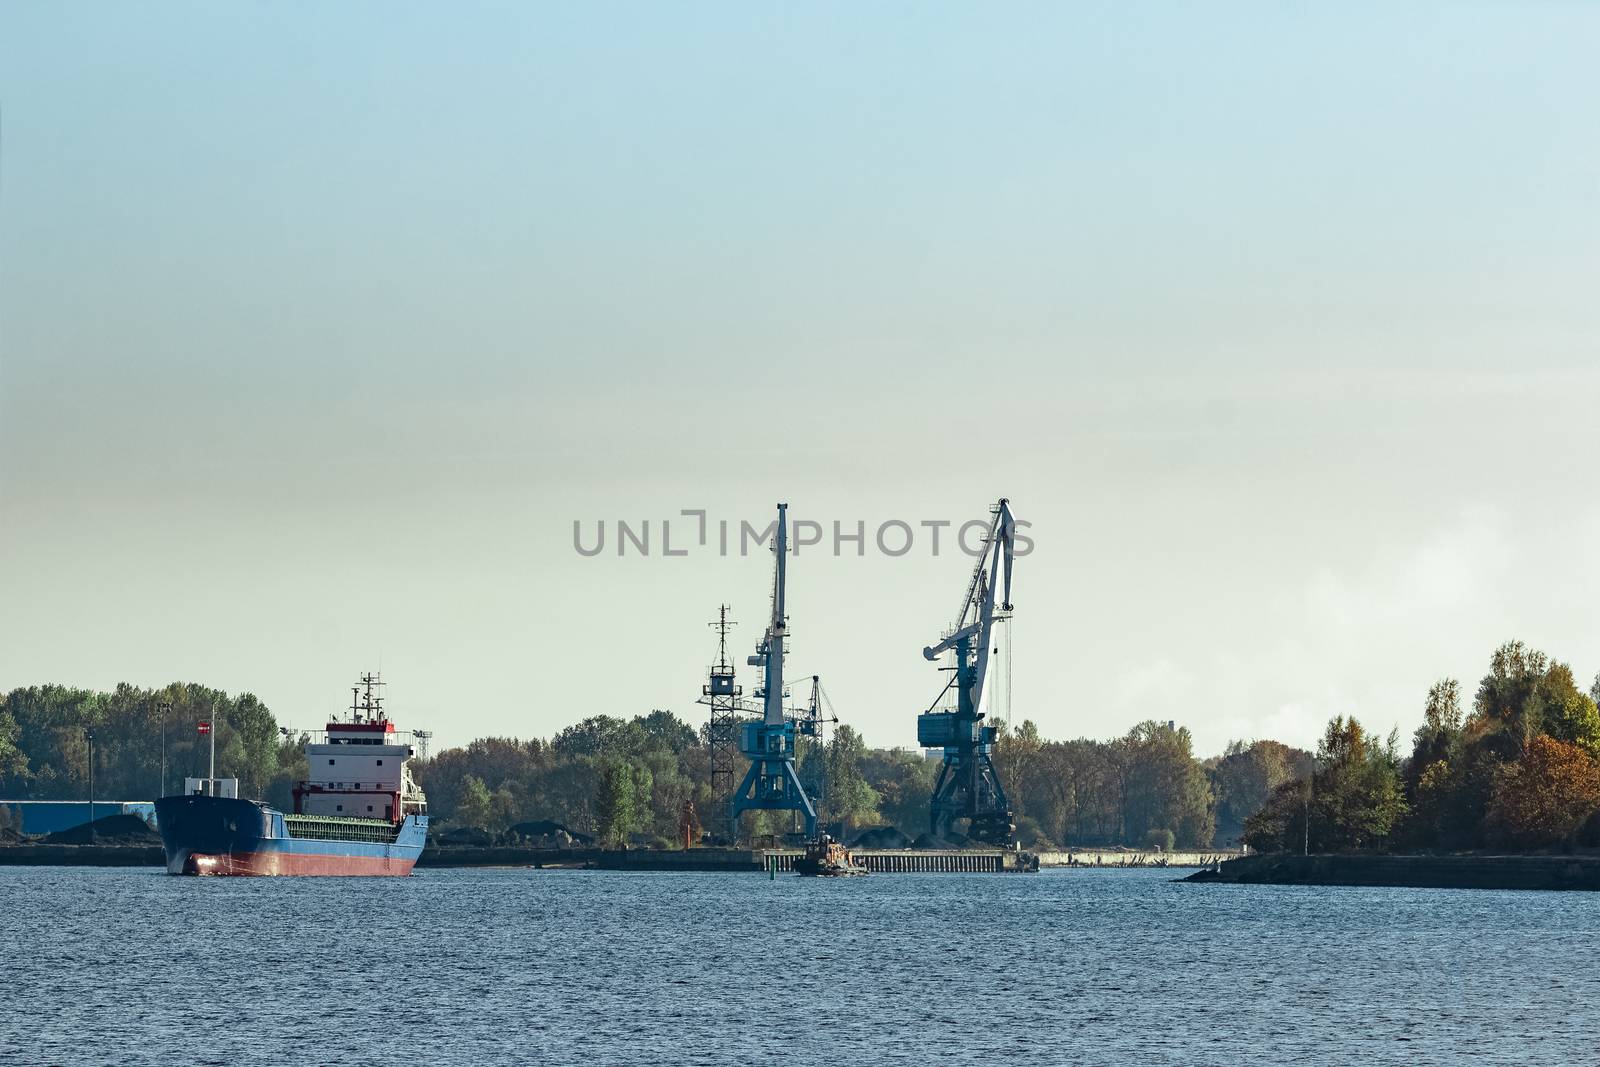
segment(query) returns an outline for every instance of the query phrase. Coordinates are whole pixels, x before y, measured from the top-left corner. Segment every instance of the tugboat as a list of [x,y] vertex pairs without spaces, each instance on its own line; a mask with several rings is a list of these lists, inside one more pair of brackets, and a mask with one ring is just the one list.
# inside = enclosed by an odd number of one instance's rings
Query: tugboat
[[855,862],[849,851],[824,832],[815,840],[807,844],[804,856],[795,862],[794,869],[801,876],[824,876],[837,877],[869,874],[867,868]]

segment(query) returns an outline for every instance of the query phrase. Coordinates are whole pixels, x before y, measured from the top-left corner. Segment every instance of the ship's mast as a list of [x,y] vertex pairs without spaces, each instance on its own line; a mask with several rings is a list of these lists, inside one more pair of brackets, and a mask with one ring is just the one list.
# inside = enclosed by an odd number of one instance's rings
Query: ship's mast
[[352,721],[356,723],[383,722],[386,717],[382,709],[383,697],[380,692],[384,685],[381,679],[381,672],[364,672],[359,679],[361,684],[352,687],[352,698],[351,711]]

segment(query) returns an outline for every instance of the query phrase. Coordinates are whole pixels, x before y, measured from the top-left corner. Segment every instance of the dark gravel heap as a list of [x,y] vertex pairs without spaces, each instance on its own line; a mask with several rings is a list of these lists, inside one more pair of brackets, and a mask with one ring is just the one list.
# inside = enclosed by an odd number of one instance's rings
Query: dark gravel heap
[[893,826],[883,826],[866,830],[849,843],[848,848],[875,849],[902,849],[911,847],[911,838]]
[[98,819],[91,823],[51,833],[42,838],[42,843],[78,845],[92,844],[126,845],[149,845],[160,844],[160,836],[146,821],[138,816],[129,814],[118,814]]

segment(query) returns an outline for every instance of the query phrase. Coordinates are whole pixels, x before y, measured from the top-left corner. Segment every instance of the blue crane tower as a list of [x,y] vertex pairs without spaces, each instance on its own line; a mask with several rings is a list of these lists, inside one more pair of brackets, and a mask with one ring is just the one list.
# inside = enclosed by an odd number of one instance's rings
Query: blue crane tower
[[797,774],[794,761],[797,726],[785,713],[783,671],[787,625],[785,610],[786,541],[786,504],[779,503],[774,538],[775,568],[770,622],[748,664],[764,668],[763,685],[752,694],[762,700],[763,719],[742,724],[740,751],[751,760],[750,768],[730,801],[731,834],[737,839],[741,815],[748,810],[787,810],[801,813],[807,840],[815,838],[817,819],[815,810]]
[[[955,689],[955,710],[930,710],[918,716],[918,743],[928,748],[943,747],[943,762],[930,800],[930,833],[942,839],[951,836],[956,819],[968,819],[967,836],[975,841],[1009,848],[1015,841],[1015,827],[1012,810],[991,757],[999,729],[983,724],[985,682],[993,645],[993,623],[1011,617],[1010,591],[1015,521],[1004,497],[991,509],[992,521],[983,552],[979,556],[954,628],[939,642],[922,650],[930,662],[948,651],[955,655],[951,679],[934,703],[935,709],[951,689]],[[1002,580],[1004,592],[997,615],[995,599],[996,580]]]

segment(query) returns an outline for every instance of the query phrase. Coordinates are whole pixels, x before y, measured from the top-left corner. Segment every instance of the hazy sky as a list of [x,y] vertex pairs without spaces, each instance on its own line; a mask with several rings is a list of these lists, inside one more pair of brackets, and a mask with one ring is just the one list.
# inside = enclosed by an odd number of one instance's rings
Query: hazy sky
[[[776,501],[823,525],[974,518],[1005,494],[1036,542],[1016,571],[1012,710],[1052,736],[1110,736],[1147,717],[1188,724],[1203,755],[1238,737],[1310,743],[1332,713],[1409,732],[1438,676],[1476,683],[1495,644],[1516,636],[1593,675],[1600,666],[1600,344],[1600,7],[1579,4],[1071,5],[10,4],[0,13],[0,685],[196,682],[259,694],[285,722],[311,726],[342,705],[357,672],[382,665],[397,718],[455,744],[481,734],[547,735],[584,715],[669,708],[693,721],[717,603],[733,604],[740,663],[763,625],[771,556],[659,556],[659,522],[688,507],[764,526]],[[804,551],[791,564],[792,677],[821,673],[838,713],[878,745],[905,744],[944,680],[919,654],[952,621],[970,563],[921,539],[904,557]],[[572,533],[652,519],[652,556],[578,556]]]

